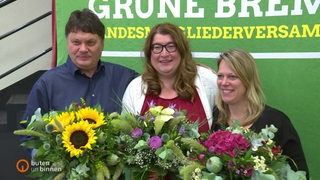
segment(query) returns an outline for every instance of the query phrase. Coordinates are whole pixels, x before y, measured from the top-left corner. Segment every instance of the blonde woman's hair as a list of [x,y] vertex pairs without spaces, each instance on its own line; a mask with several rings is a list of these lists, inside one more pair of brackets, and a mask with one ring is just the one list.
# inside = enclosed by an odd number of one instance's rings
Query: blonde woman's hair
[[[252,123],[260,116],[264,109],[265,104],[265,100],[263,91],[261,87],[259,76],[255,61],[251,54],[241,49],[233,49],[228,51],[221,53],[217,61],[218,69],[221,62],[222,61],[226,62],[232,69],[239,78],[243,84],[246,90],[246,97],[248,101],[247,116],[243,122],[241,122],[241,125],[248,125]],[[216,102],[219,113],[217,120],[217,123],[221,125],[226,123],[229,118],[230,120],[230,113],[228,105],[222,101],[220,93],[217,98],[217,102]]]

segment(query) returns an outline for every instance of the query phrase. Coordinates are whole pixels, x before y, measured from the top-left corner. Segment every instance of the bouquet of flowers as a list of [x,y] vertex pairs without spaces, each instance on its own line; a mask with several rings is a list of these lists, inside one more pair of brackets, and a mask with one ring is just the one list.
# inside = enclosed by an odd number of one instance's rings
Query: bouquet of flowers
[[14,131],[14,134],[19,135],[30,136],[31,138],[20,145],[32,149],[36,152],[33,156],[30,164],[37,167],[32,167],[29,177],[37,177],[41,179],[116,179],[121,175],[123,166],[122,165],[120,156],[118,153],[118,144],[116,141],[116,133],[111,126],[109,116],[105,115],[99,104],[93,107],[86,106],[85,101],[81,98],[82,104],[71,104],[67,110],[63,111],[54,111],[41,115],[41,108],[36,111],[26,129]]
[[197,123],[189,123],[184,111],[179,111],[175,110],[173,105],[165,109],[163,106],[157,106],[149,104],[150,109],[142,116],[125,113],[116,117],[111,121],[112,125],[120,131],[120,141],[123,146],[124,160],[125,165],[129,170],[131,178],[136,179],[147,179],[150,173],[153,172],[157,173],[161,177],[165,177],[166,173],[173,172],[178,175],[178,167],[183,165],[187,160],[186,151],[184,151],[184,144],[182,140],[187,138],[194,139],[198,138],[199,136]]
[[277,128],[272,125],[261,130],[261,132],[257,133],[249,129],[245,129],[240,126],[239,122],[235,121],[233,126],[229,127],[225,130],[219,130],[211,134],[201,142],[202,148],[195,148],[191,146],[191,148],[195,149],[197,159],[189,164],[188,166],[183,167],[180,172],[184,179],[214,179],[218,180],[223,179],[291,179],[307,179],[304,171],[293,172],[285,159],[289,158],[283,155],[282,154],[281,146],[277,146],[273,140]]

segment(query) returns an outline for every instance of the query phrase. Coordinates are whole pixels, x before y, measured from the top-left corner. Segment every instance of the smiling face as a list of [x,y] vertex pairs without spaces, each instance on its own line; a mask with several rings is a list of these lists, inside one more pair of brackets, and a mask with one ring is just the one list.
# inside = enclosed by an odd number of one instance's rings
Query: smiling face
[[223,60],[222,60],[219,65],[219,69],[217,75],[218,75],[217,86],[218,84],[219,91],[222,101],[229,105],[233,105],[242,104],[247,101],[246,94],[246,89],[245,87],[239,78],[229,64],[228,64]]
[[104,44],[102,39],[96,34],[88,33],[80,31],[76,31],[78,32],[70,32],[68,36],[67,37],[67,41],[68,53],[73,63],[80,69],[85,73],[90,76],[91,75],[95,72],[99,59],[100,59]]
[[[174,42],[171,36],[169,35],[155,34],[155,35],[152,42],[152,46],[156,45],[163,45],[162,50],[159,54],[154,53],[151,49],[151,63],[157,72],[160,78],[161,77],[171,77],[175,76],[175,74],[179,66],[181,61],[181,57],[179,52],[178,50],[171,52],[168,52],[167,49],[170,51],[171,45],[175,46]],[[164,45],[168,45],[165,49]]]

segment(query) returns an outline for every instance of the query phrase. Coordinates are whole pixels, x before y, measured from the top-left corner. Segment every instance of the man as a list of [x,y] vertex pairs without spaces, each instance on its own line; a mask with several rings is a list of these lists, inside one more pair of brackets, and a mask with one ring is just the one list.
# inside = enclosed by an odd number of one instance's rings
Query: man
[[88,106],[92,106],[100,103],[105,113],[117,112],[121,112],[121,100],[128,83],[138,74],[135,71],[119,65],[101,61],[100,59],[104,46],[105,27],[98,17],[94,13],[88,9],[81,10],[76,10],[72,12],[65,27],[65,33],[67,40],[68,58],[65,64],[54,68],[44,73],[37,81],[30,92],[24,117],[24,119],[29,120],[37,108],[41,108],[42,115],[52,110],[63,110],[72,103],[80,103],[82,97]]
[[[76,103],[81,104],[81,98],[84,99],[87,106],[93,106],[99,103],[106,113],[116,112],[120,113],[122,109],[121,101],[125,90],[129,82],[139,74],[133,70],[123,66],[106,62],[102,62],[100,58],[104,47],[104,43],[105,27],[98,17],[94,13],[88,9],[76,10],[72,12],[65,27],[65,34],[67,41],[68,57],[66,63],[49,70],[42,75],[33,86],[30,92],[25,113],[23,119],[29,121],[37,109],[40,108],[42,115],[52,110],[65,110],[72,103]],[[32,158],[38,149],[29,149]],[[25,141],[33,137],[21,136],[21,141]],[[21,124],[22,128],[26,128],[27,124]]]

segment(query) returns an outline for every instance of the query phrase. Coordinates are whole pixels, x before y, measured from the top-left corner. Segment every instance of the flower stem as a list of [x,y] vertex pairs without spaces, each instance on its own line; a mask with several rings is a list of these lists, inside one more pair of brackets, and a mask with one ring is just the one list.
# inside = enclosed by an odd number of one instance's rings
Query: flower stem
[[45,134],[32,130],[15,130],[13,133],[16,135],[20,135],[33,136],[43,138],[47,137],[44,135]]

